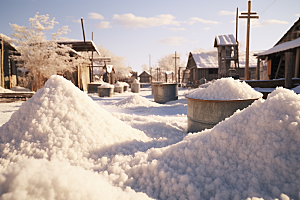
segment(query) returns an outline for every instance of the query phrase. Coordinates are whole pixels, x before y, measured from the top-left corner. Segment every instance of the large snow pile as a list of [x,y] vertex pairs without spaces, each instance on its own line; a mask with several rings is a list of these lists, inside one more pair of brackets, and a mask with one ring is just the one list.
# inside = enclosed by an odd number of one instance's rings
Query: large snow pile
[[104,177],[94,172],[85,170],[80,167],[72,166],[65,162],[61,162],[57,160],[49,161],[42,159],[30,159],[21,161],[16,164],[9,166],[0,176],[0,196],[2,200],[25,199],[50,199],[82,200],[115,199],[126,199],[130,200],[151,199],[145,194],[141,193],[137,193],[128,187],[123,191],[121,188],[110,185]]
[[186,96],[189,98],[207,100],[235,100],[254,99],[261,98],[263,95],[252,88],[247,83],[243,82],[241,82],[230,77],[231,78],[221,78],[214,82],[206,88],[198,88]]
[[135,107],[139,106],[146,107],[159,107],[160,105],[154,102],[149,101],[149,100],[144,97],[141,96],[137,94],[133,94],[135,95],[132,95],[115,103],[111,104],[113,105],[121,107]]
[[187,136],[182,142],[160,149],[151,149],[146,153],[137,154],[131,159],[126,158],[122,159],[118,157],[115,162],[110,165],[107,170],[112,173],[124,172],[129,176],[124,184],[129,186],[136,191],[144,192],[153,198],[164,199],[231,199],[238,200],[250,197],[257,197],[267,199],[279,198],[282,193],[298,200],[300,184],[300,153],[299,149],[300,143],[300,96],[291,91],[279,87],[265,100],[259,99],[246,109],[237,112],[231,117],[211,129],[192,135]]
[[5,168],[10,162],[14,162],[32,157],[37,158],[45,158],[49,159],[56,158],[60,160],[68,160],[73,163],[89,168],[90,166],[83,165],[89,161],[92,165],[91,156],[96,160],[95,152],[100,153],[111,146],[119,143],[139,140],[148,141],[149,139],[143,132],[135,129],[116,118],[98,105],[89,97],[70,82],[60,76],[51,76],[42,89],[38,90],[34,96],[27,101],[23,103],[19,110],[12,115],[9,121],[0,128],[0,163],[2,168]]

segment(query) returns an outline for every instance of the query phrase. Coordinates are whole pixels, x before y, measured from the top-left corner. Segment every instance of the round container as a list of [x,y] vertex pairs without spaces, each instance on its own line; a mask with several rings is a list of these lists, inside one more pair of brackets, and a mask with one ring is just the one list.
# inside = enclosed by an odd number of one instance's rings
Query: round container
[[114,88],[114,92],[119,93],[123,93],[124,89],[124,87],[122,86],[115,86]]
[[88,93],[97,93],[98,91],[98,86],[101,86],[103,84],[101,83],[89,83],[88,86]]
[[241,110],[247,107],[252,104],[256,100],[260,98],[255,99],[237,100],[206,100],[194,99],[186,97],[188,102],[187,113],[188,123],[187,132],[199,132],[203,130],[213,128],[217,124],[226,118],[230,117],[237,109]]
[[106,88],[98,87],[98,96],[101,97],[111,97],[113,96],[114,88]]
[[154,83],[156,84],[152,84],[152,92],[154,95],[154,101],[158,103],[162,103],[163,104],[169,101],[176,100],[178,100],[178,84],[176,83]]
[[135,93],[139,93],[140,91],[140,83],[135,83],[134,81],[131,85],[131,92]]

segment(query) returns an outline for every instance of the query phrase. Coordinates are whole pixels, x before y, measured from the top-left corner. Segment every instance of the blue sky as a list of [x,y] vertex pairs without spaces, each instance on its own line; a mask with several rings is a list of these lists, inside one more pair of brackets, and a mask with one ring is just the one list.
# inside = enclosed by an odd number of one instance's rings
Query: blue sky
[[[159,58],[171,53],[181,53],[181,59],[186,62],[188,53],[196,49],[213,50],[214,36],[225,34],[235,34],[235,14],[237,6],[240,11],[247,11],[248,0],[132,0],[87,0],[83,1],[75,0],[46,0],[0,0],[0,32],[9,36],[13,30],[8,23],[29,26],[28,20],[38,12],[42,14],[49,14],[50,19],[54,17],[59,23],[52,32],[67,24],[71,30],[66,36],[71,39],[83,40],[80,18],[83,17],[87,41],[91,39],[91,33],[93,32],[95,45],[102,45],[115,54],[126,57],[126,64],[133,68],[133,70],[141,72],[141,65],[149,63],[149,54],[151,54],[151,65],[154,66]],[[300,16],[300,0],[252,0],[252,11],[257,12],[261,19],[251,19],[251,28],[250,51],[267,50],[275,44]],[[238,39],[242,45],[242,50],[245,49],[246,32],[245,19],[240,19]]]

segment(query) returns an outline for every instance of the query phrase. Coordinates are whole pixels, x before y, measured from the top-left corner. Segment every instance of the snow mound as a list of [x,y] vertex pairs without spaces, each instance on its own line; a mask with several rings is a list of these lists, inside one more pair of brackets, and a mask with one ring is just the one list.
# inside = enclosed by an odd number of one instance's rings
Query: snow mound
[[124,191],[121,188],[113,186],[102,176],[94,172],[85,170],[80,167],[72,166],[65,162],[60,162],[56,160],[50,162],[44,159],[29,159],[17,163],[8,167],[0,176],[0,195],[4,200],[17,199],[29,200],[34,199],[48,199],[85,200],[112,199],[127,199],[129,200],[150,199],[146,194],[138,193],[127,187]]
[[12,87],[10,90],[17,92],[34,92],[30,90],[30,89],[18,86],[14,86],[16,87]]
[[146,153],[136,154],[135,158],[128,161],[123,160],[112,164],[111,168],[120,165],[128,176],[128,180],[124,184],[139,192],[144,192],[149,196],[156,199],[227,199],[240,200],[254,197],[268,199],[275,199],[287,195],[292,199],[298,199],[300,184],[300,153],[299,149],[300,143],[300,96],[289,90],[278,87],[274,92],[269,95],[267,100],[259,99],[246,109],[237,112],[231,117],[217,125],[212,129],[189,135],[181,142],[161,149],[151,149]]
[[235,100],[254,99],[261,98],[263,95],[252,88],[247,83],[243,82],[241,82],[230,77],[231,78],[222,78],[217,80],[210,85],[206,88],[198,88],[186,96],[189,98],[207,100]]
[[6,89],[0,86],[0,93],[13,93],[13,91],[8,89]]
[[145,107],[156,107],[161,106],[156,103],[150,101],[144,97],[141,96],[137,94],[135,94],[123,99],[116,103],[112,104],[113,105],[120,107],[136,107],[140,106]]
[[15,162],[29,157],[50,159],[57,158],[60,160],[69,160],[71,163],[80,164],[88,161],[95,151],[100,152],[113,145],[136,140],[141,141],[149,141],[149,138],[141,131],[135,129],[116,118],[92,100],[88,95],[81,91],[69,81],[60,76],[51,76],[43,88],[37,91],[35,95],[23,104],[0,129],[0,166],[4,168],[11,162]]
[[100,86],[97,87],[101,88],[114,88],[114,85],[112,85],[108,83],[105,83]]

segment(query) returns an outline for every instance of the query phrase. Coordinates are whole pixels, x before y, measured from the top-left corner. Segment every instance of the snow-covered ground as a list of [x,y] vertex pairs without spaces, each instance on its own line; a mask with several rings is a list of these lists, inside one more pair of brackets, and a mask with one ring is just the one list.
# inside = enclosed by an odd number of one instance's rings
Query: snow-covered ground
[[179,88],[179,99],[165,104],[158,104],[152,101],[151,88],[141,88],[141,93],[135,94],[130,92],[102,98],[94,94],[85,94],[69,82],[58,76],[52,76],[43,87],[29,101],[0,104],[0,199],[152,199],[248,199],[298,199],[300,190],[300,154],[299,150],[300,140],[300,96],[289,90],[278,88],[265,100],[260,99],[242,111],[237,111],[233,116],[218,124],[212,129],[193,134],[187,134],[185,130],[187,126],[187,101],[184,96],[188,89]]

